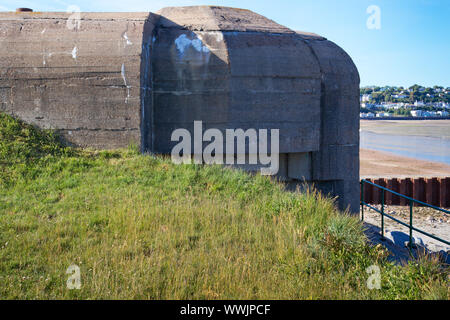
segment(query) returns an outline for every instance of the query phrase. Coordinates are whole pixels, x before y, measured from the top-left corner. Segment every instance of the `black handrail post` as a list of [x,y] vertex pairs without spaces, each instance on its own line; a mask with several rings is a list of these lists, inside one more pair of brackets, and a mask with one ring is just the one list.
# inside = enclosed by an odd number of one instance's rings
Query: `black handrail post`
[[360,190],[361,194],[360,199],[361,197],[361,220],[364,221],[364,180],[361,180],[361,186]]
[[381,197],[381,238],[382,240],[386,239],[384,237],[384,190],[382,189],[380,189]]
[[[381,225],[382,229],[381,233],[382,237],[382,240],[386,240],[384,237],[384,216],[408,228],[410,232],[409,236],[410,240],[407,246],[410,248],[416,248],[413,237],[412,232],[415,231],[425,235],[426,236],[449,245],[450,245],[450,242],[440,238],[434,235],[413,227],[413,210],[414,204],[419,204],[439,211],[450,215],[450,211],[431,205],[396,192],[366,180],[362,179],[360,184],[366,184],[374,186],[376,188],[380,189],[381,208],[379,209],[373,206],[368,203],[365,203],[363,193],[361,202],[362,210],[366,206],[376,212],[381,214]],[[384,191],[390,192],[409,201],[410,211],[410,219],[409,224],[403,221],[401,221],[384,212],[385,198]]]
[[410,230],[409,239],[409,249],[412,250],[413,246],[413,212],[413,202],[414,201],[410,200],[410,223],[409,232]]

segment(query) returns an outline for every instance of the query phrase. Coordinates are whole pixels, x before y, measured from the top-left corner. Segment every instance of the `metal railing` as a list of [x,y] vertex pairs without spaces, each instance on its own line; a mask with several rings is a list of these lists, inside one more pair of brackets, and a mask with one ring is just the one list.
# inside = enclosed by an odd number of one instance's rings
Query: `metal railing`
[[[409,228],[409,243],[408,245],[411,250],[413,247],[413,231],[418,232],[438,241],[442,242],[450,246],[450,242],[428,233],[413,226],[413,211],[414,203],[437,210],[446,214],[450,214],[450,211],[434,206],[412,198],[401,194],[394,191],[373,183],[364,179],[362,179],[360,183],[361,185],[361,199],[360,203],[361,207],[361,218],[364,222],[364,205],[371,209],[381,214],[381,235],[384,240],[384,217],[386,217],[408,228]],[[385,192],[389,192],[399,197],[409,200],[409,224],[399,220],[384,212],[385,204]],[[364,201],[364,184],[369,184],[374,187],[379,189],[381,202],[381,210],[380,210],[369,204]]]

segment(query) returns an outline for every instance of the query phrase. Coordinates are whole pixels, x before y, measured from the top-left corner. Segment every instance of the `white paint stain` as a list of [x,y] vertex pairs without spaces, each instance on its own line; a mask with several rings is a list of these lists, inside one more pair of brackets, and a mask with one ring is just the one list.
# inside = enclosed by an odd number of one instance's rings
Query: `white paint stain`
[[203,44],[203,42],[199,39],[198,38],[194,39],[189,39],[185,34],[181,34],[175,41],[175,44],[180,54],[183,55],[186,49],[190,47],[191,46],[196,50],[199,52],[208,53],[210,52],[209,48]]
[[126,45],[132,45],[132,43],[129,39],[127,34],[126,31],[123,35],[124,40],[126,40]]
[[121,68],[121,72],[122,78],[124,82],[124,86],[126,87],[127,91],[127,96],[125,100],[125,104],[126,102],[127,104],[130,97],[130,86],[128,86],[126,77],[125,64],[122,64]]
[[71,54],[72,54],[72,58],[74,59],[78,58],[77,57],[78,50],[76,46],[75,46],[72,51]]
[[55,55],[71,55],[73,59],[77,59],[78,52],[78,48],[75,46],[72,51],[68,52],[57,52],[43,53],[43,65],[46,66],[47,62],[47,58],[50,58]]
[[44,34],[46,32],[46,28],[44,28],[41,33],[42,34]]

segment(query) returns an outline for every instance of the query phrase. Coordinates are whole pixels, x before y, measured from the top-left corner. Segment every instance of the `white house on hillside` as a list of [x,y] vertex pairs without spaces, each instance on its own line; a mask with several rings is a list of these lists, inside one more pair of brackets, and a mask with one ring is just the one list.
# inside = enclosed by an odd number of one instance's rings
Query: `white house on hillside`
[[371,94],[363,94],[361,97],[361,102],[369,102],[371,100],[372,96]]
[[422,117],[423,115],[423,111],[421,110],[412,110],[411,113],[412,117]]

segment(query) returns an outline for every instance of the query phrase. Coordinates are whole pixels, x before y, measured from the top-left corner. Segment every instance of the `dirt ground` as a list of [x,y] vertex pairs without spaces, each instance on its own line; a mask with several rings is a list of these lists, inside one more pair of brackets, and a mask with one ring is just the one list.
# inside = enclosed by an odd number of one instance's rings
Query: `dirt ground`
[[360,174],[361,178],[385,178],[424,177],[450,177],[450,166],[443,163],[420,160],[412,158],[399,156],[390,153],[364,149],[360,149]]
[[[448,241],[450,238],[450,215],[437,211],[430,208],[416,207],[413,211],[413,226]],[[404,245],[401,242],[409,241],[409,229],[406,227],[386,217],[384,218],[385,236],[398,245]],[[446,252],[450,251],[450,246],[429,237],[413,230],[413,235],[417,243],[421,244],[432,252],[438,252],[442,250]],[[409,223],[409,208],[400,206],[385,206],[386,213],[403,222]],[[381,227],[381,215],[375,211],[366,207],[364,210],[364,221],[374,226]],[[381,205],[374,205],[380,211]]]

